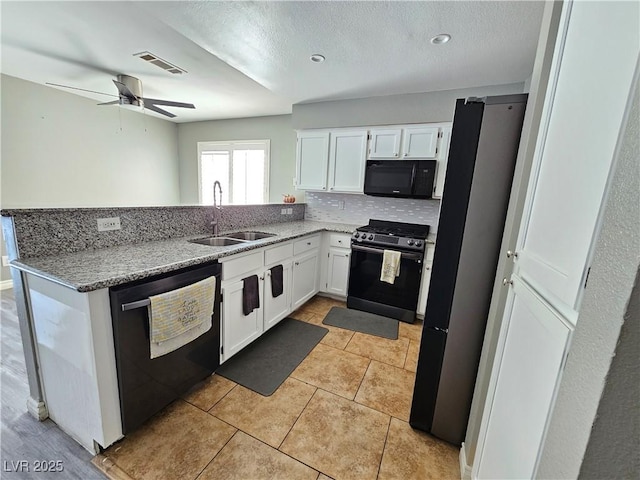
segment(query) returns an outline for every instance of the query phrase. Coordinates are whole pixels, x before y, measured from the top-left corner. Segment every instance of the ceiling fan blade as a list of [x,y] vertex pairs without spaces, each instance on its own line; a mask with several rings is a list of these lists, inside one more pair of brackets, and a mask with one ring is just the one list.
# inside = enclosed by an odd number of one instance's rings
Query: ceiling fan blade
[[157,105],[171,106],[176,107],[196,109],[194,105],[189,103],[184,103],[165,100],[147,98],[143,98],[145,105],[146,106],[150,104]]
[[120,100],[115,100],[113,101],[104,103],[100,103],[96,105],[115,105],[120,104]]
[[55,86],[59,87],[77,90],[93,93],[97,94],[110,96],[114,97],[118,97],[118,95],[116,95],[100,92],[74,87],[58,84],[47,82],[44,83],[47,85]]
[[123,96],[132,100],[137,100],[138,97],[123,83],[116,80],[112,80],[113,82],[116,86],[121,96]]
[[145,102],[144,108],[155,112],[166,116],[170,118],[173,118],[177,116],[173,114],[156,106],[152,104],[146,104]]

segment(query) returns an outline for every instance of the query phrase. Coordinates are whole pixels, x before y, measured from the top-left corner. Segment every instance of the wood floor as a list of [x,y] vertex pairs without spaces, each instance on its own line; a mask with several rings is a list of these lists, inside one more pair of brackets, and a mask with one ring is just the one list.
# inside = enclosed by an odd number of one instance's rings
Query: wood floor
[[[12,289],[0,291],[1,304],[0,327],[1,349],[1,378],[0,383],[1,395],[0,478],[5,479],[74,479],[89,480],[107,478],[91,464],[92,455],[59,429],[50,419],[40,423],[26,411],[26,403],[29,392],[21,340],[13,293]],[[50,469],[54,471],[41,471]]]

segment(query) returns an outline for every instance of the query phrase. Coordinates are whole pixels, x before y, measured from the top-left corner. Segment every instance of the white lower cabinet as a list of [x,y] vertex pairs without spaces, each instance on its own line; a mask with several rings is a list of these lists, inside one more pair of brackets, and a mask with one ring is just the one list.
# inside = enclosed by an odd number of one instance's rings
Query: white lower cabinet
[[[222,338],[221,361],[225,361],[261,335],[263,331],[263,309],[262,300],[264,296],[260,295],[261,303],[261,307],[257,309],[245,316],[243,312],[243,290],[244,284],[243,279],[229,283],[223,283],[222,288],[223,303],[222,304],[222,320],[221,324],[222,330]],[[264,281],[260,279],[261,272],[254,272],[259,275],[259,291],[261,291]],[[251,276],[250,272],[247,276]]]
[[329,249],[328,256],[327,279],[325,292],[346,297],[347,293],[350,259],[350,249],[332,248]]
[[317,276],[319,251],[316,249],[296,257],[293,262],[292,287],[292,309],[295,310],[315,295],[318,291],[318,281]]
[[292,261],[282,262],[283,268],[283,293],[275,298],[272,291],[272,276],[270,268],[265,271],[263,287],[264,310],[263,317],[264,331],[274,326],[291,312],[291,285],[292,265]]
[[[320,235],[314,234],[293,242],[285,242],[269,247],[254,250],[249,253],[239,254],[222,259],[222,306],[220,363],[224,362],[262,335],[266,331],[274,326],[293,310],[307,301],[318,292],[318,266]],[[253,275],[258,275],[260,306],[246,316],[243,311],[243,299],[244,279]],[[272,286],[273,274],[271,269],[278,265],[283,265],[283,293],[277,296],[273,295]]]
[[347,297],[351,250],[350,248],[351,234],[337,233],[331,232],[323,234],[323,239],[321,253],[321,258],[322,262],[320,266],[320,291],[338,297]]

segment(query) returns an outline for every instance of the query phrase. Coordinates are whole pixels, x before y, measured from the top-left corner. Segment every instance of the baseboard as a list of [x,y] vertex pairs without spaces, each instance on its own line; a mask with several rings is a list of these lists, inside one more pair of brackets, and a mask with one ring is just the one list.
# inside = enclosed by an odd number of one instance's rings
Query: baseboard
[[3,290],[8,289],[13,287],[13,283],[12,280],[3,280],[5,281],[0,281],[0,290]]
[[34,417],[40,421],[44,421],[48,416],[48,411],[44,402],[35,400],[31,396],[27,400],[27,411]]
[[465,446],[463,442],[462,444],[459,456],[461,480],[471,480],[472,471],[472,467],[467,464]]

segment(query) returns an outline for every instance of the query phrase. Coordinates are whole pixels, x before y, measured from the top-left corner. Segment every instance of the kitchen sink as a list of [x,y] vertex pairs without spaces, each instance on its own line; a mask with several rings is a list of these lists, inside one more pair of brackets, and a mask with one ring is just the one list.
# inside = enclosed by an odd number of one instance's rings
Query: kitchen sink
[[271,237],[276,236],[276,234],[248,231],[239,232],[228,234],[227,233],[226,237],[234,239],[239,239],[247,241],[252,241]]
[[189,240],[189,242],[194,243],[211,246],[228,246],[240,244],[245,242],[245,240],[235,239],[237,238],[221,237],[208,237],[203,239],[193,240]]

